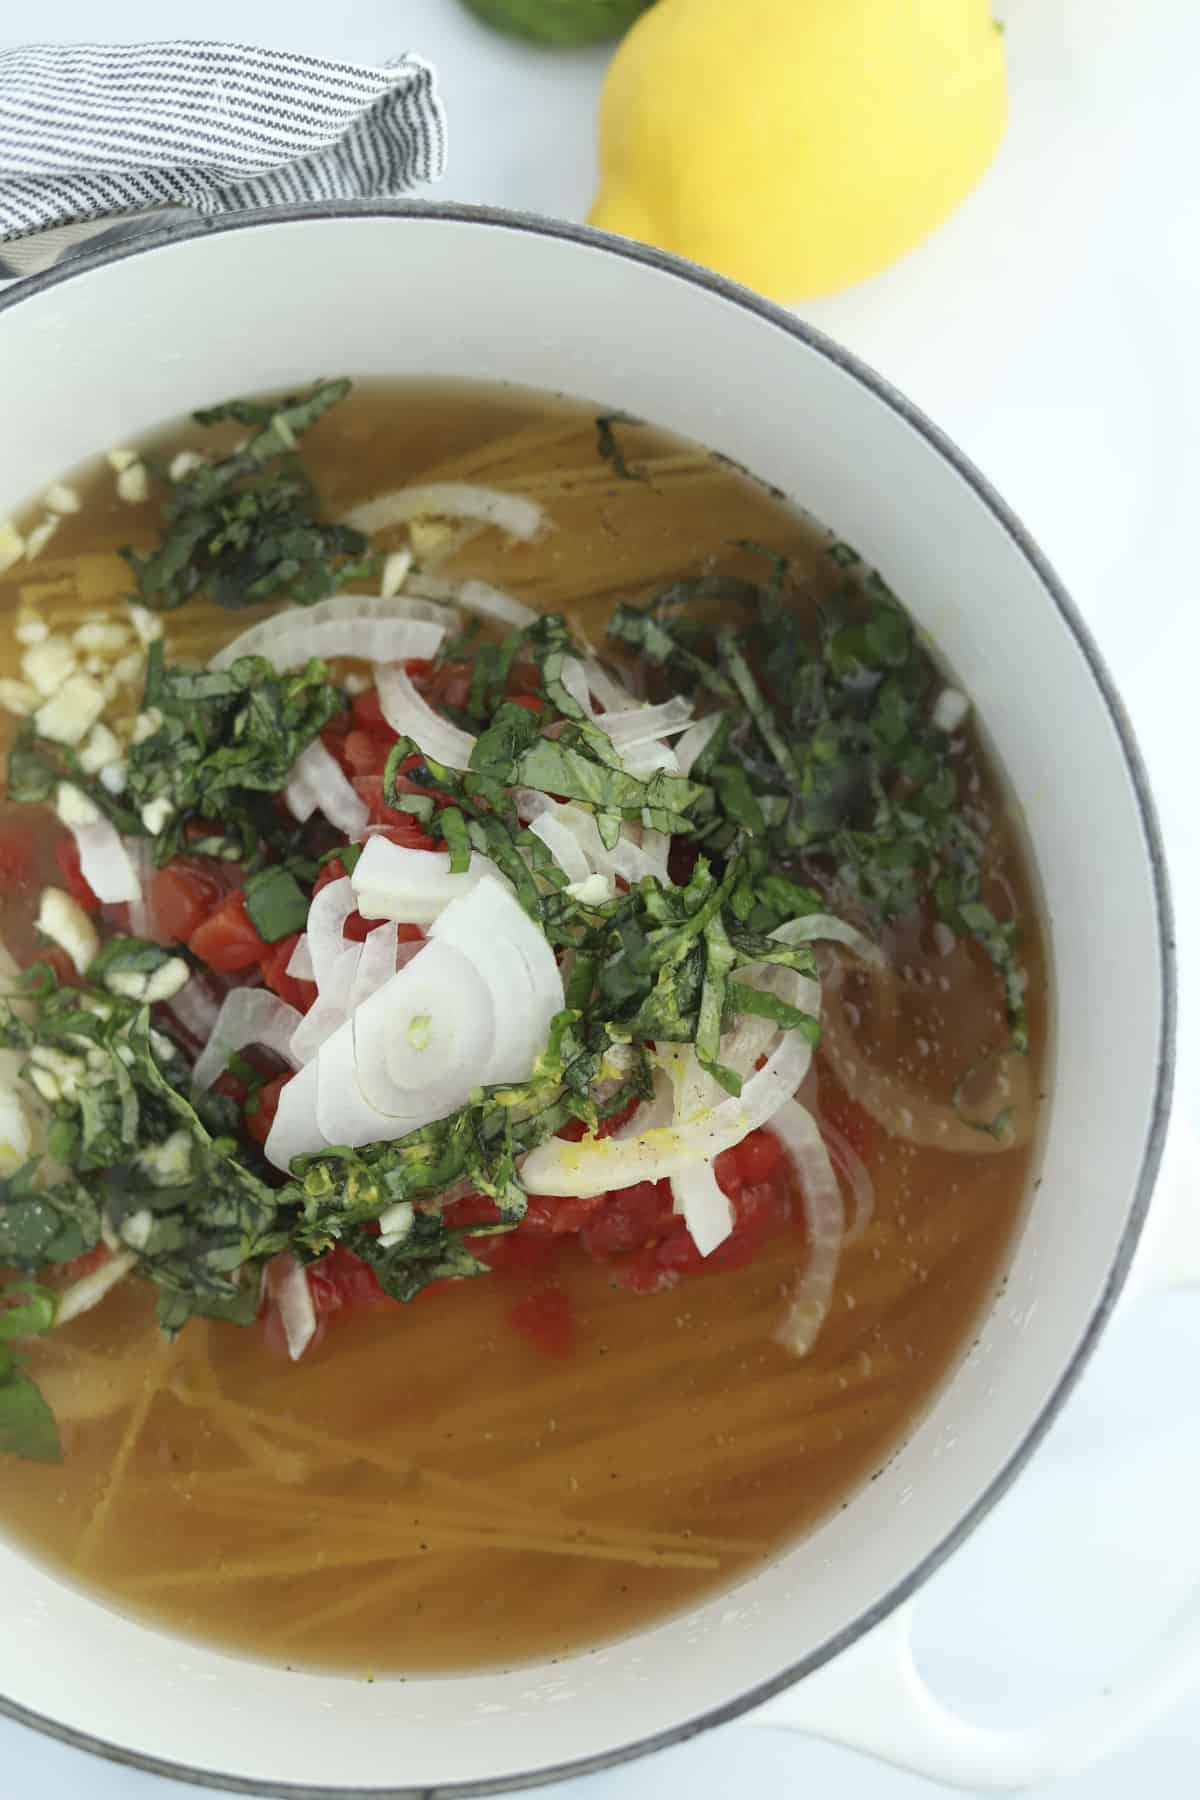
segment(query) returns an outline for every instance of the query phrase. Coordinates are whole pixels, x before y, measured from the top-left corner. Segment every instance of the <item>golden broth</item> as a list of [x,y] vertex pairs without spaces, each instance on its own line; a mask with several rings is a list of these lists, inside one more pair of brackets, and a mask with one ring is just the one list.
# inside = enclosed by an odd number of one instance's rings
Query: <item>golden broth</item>
[[[812,1353],[799,1362],[772,1341],[805,1249],[801,1230],[774,1238],[750,1268],[704,1275],[647,1298],[620,1290],[575,1244],[561,1253],[552,1279],[571,1296],[579,1339],[569,1359],[549,1360],[514,1330],[505,1315],[539,1283],[501,1274],[339,1320],[298,1367],[280,1361],[257,1331],[192,1322],[172,1348],[157,1337],[149,1291],[135,1285],[30,1351],[30,1368],[61,1419],[66,1458],[61,1468],[4,1460],[0,1522],[29,1549],[122,1610],[265,1659],[362,1673],[504,1666],[590,1648],[733,1584],[831,1511],[888,1458],[952,1366],[1000,1280],[1027,1186],[1028,1153],[952,1155],[885,1140],[873,1163],[875,1218],[844,1252],[831,1313]],[[517,390],[410,382],[364,386],[314,430],[304,450],[330,515],[409,480],[477,479],[544,502],[555,528],[530,545],[480,533],[449,558],[447,573],[486,577],[535,605],[562,611],[598,645],[609,606],[738,555],[731,542],[753,538],[810,571],[813,598],[840,577],[813,525],[719,459],[646,428],[617,425],[634,481],[600,459],[591,411]],[[891,934],[899,997],[885,1015],[848,984],[866,1049],[946,1099],[967,1064],[1006,1039],[995,979],[973,946],[939,955],[929,932],[910,926]],[[32,600],[52,628],[71,627],[130,591],[118,546],[153,542],[156,509],[119,503],[108,467],[83,475],[84,510],[64,522],[47,550],[0,581],[3,615]],[[990,819],[990,898],[1015,897],[1023,917],[1035,1060],[1045,1033],[1044,971],[1028,884],[996,777],[971,749],[981,779],[973,801]],[[194,605],[166,618],[170,654],[205,656],[255,617]],[[29,895],[11,891],[0,905],[0,933],[29,913]],[[0,673],[17,674],[20,652],[9,632],[0,648]],[[182,427],[158,441],[174,450],[199,436]]]

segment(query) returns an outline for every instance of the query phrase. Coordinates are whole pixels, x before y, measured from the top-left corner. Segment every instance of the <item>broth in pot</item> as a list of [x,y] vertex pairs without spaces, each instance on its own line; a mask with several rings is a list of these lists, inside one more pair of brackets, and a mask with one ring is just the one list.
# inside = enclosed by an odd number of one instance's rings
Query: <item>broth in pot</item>
[[70,475],[19,528],[23,553],[0,578],[9,790],[0,819],[0,933],[16,971],[6,982],[0,1145],[0,1525],[34,1553],[117,1608],[255,1657],[358,1674],[504,1667],[585,1651],[731,1586],[825,1518],[888,1459],[953,1367],[1001,1280],[1026,1197],[1046,1022],[1045,951],[1018,822],[968,711],[881,581],[804,515],[716,454],[580,404],[512,388],[406,381],[238,406]]

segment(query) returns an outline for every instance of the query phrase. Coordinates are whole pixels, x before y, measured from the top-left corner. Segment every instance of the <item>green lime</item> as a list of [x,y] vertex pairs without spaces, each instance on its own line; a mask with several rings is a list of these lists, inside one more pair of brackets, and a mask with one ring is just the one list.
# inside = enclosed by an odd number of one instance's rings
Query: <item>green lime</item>
[[618,37],[645,11],[653,0],[462,0],[468,9],[496,28],[538,43],[563,47],[596,43]]

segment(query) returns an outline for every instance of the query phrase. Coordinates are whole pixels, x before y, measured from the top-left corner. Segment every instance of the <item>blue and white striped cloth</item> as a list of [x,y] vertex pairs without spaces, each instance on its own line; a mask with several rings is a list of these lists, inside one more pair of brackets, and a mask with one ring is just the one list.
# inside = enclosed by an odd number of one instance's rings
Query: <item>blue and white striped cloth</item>
[[0,259],[0,273],[20,274],[44,265],[105,222],[179,207],[201,215],[293,202],[396,195],[441,176],[445,159],[445,122],[431,67],[413,55],[376,68],[239,45],[181,41],[123,46],[30,46],[0,52]]

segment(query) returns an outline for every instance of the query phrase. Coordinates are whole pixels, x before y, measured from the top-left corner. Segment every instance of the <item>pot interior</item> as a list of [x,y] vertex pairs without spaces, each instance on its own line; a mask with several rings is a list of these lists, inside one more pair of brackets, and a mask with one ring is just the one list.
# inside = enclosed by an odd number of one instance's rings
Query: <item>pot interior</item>
[[896,1457],[839,1514],[768,1570],[699,1610],[586,1657],[509,1674],[366,1684],[257,1666],[154,1633],[81,1596],[0,1543],[10,1629],[0,1645],[0,1692],[10,1705],[138,1755],[242,1781],[366,1789],[514,1780],[538,1769],[605,1757],[723,1709],[811,1663],[905,1589],[997,1489],[1075,1369],[1128,1257],[1154,1165],[1168,1059],[1163,928],[1153,832],[1120,725],[1072,614],[993,500],[902,402],[770,312],[653,258],[534,225],[400,208],[394,215],[295,219],[203,232],[44,285],[4,312],[13,432],[0,445],[0,513],[13,509],[88,455],[224,394],[294,386],[319,372],[508,380],[596,400],[716,448],[783,490],[878,567],[970,696],[1022,810],[1052,948],[1055,1036],[1046,1061],[1051,1104],[1038,1181],[1005,1285],[957,1373]]

